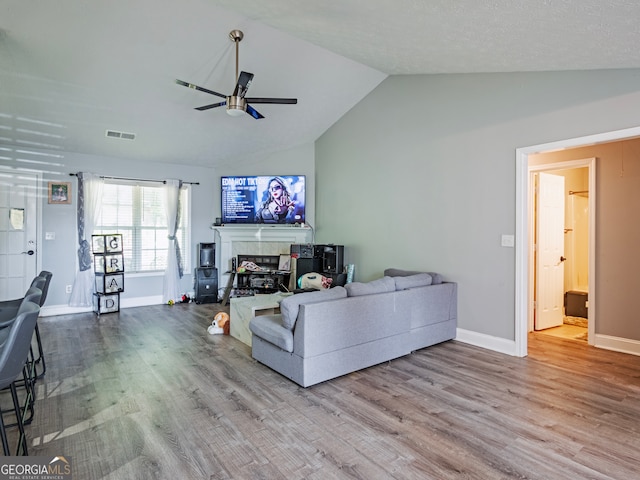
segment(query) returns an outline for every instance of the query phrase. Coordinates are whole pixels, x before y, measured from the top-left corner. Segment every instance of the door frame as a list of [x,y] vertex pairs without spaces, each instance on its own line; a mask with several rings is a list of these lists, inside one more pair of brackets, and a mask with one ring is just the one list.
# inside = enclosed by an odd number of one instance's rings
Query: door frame
[[527,333],[534,330],[535,301],[534,303],[536,285],[535,278],[535,263],[534,248],[536,244],[535,233],[535,212],[537,208],[535,201],[535,174],[542,172],[551,172],[555,170],[564,170],[588,167],[588,188],[589,192],[588,207],[588,219],[589,223],[588,230],[588,297],[589,301],[588,318],[588,343],[593,346],[595,334],[595,302],[591,301],[596,298],[595,289],[595,253],[596,211],[595,207],[596,191],[596,157],[582,159],[528,166],[529,176],[529,183],[528,187],[529,197],[528,211],[529,221],[528,251],[529,261],[529,271],[528,316]]
[[[529,155],[563,149],[587,146],[640,137],[640,127],[631,128],[542,144],[516,148],[516,219],[515,232],[516,236],[515,249],[515,313],[514,317],[515,337],[515,344],[514,355],[522,357],[527,356],[528,344],[527,338],[528,332],[530,280],[529,253],[529,224],[528,219],[530,194],[529,179]],[[595,262],[590,258],[590,267],[594,268],[589,273],[589,286],[595,284],[595,277],[590,277],[596,273]],[[595,300],[589,296],[589,310],[595,312]],[[589,226],[596,232],[596,224]],[[594,335],[589,334],[589,338],[595,341]],[[595,245],[589,245],[595,251]]]
[[[18,169],[10,167],[4,165],[0,165],[0,173],[10,174],[14,176],[27,175],[35,177],[36,187],[36,197],[35,201],[36,209],[36,270],[35,275],[42,271],[42,261],[43,239],[42,231],[43,217],[43,205],[42,207],[43,199],[47,197],[47,193],[43,186],[43,173],[31,170],[27,171],[21,171]],[[28,280],[27,285],[32,281]]]

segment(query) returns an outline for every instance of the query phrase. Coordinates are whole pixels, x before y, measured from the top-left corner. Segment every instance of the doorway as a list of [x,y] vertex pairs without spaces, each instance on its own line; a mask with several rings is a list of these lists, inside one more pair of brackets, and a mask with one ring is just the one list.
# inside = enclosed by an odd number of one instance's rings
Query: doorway
[[39,186],[41,185],[41,179],[39,174],[20,172],[14,170],[0,168],[0,301],[9,300],[22,297],[39,271],[41,260],[38,251],[38,239],[37,234],[40,230]]
[[[515,314],[514,318],[515,338],[513,355],[522,357],[527,355],[528,333],[532,327],[530,324],[533,289],[530,273],[532,269],[529,249],[531,231],[529,214],[531,198],[529,163],[530,156],[547,152],[556,152],[573,148],[592,146],[640,137],[640,126],[627,129],[520,148],[516,149],[516,215],[515,274]],[[589,203],[594,219],[590,222],[589,241],[589,335],[589,342],[599,346],[608,339],[595,338],[595,326],[596,296],[594,287],[596,283],[595,246],[595,233],[596,229],[595,210],[596,197],[595,184],[595,164],[589,174]]]
[[595,166],[595,158],[565,162],[553,161],[555,157],[543,154],[530,156],[530,182],[533,200],[530,205],[530,230],[529,255],[533,262],[530,271],[530,283],[533,289],[529,323],[529,330],[563,338],[587,341],[588,337],[588,313],[589,271],[589,226],[594,220],[594,209],[589,206],[589,171]]

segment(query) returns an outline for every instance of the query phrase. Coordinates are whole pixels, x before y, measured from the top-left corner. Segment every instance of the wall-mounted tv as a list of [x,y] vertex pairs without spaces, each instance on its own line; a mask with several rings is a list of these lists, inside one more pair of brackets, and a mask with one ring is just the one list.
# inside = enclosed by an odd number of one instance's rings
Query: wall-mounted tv
[[281,175],[283,176],[227,176],[221,177],[221,186],[222,224],[300,224],[305,222],[305,176]]

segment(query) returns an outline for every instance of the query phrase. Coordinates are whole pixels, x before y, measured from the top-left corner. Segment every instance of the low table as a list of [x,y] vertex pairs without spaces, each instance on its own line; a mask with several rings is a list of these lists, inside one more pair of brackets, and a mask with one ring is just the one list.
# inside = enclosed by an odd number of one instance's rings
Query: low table
[[230,335],[249,346],[252,344],[252,334],[249,328],[249,323],[252,318],[259,315],[265,315],[279,313],[279,305],[281,300],[293,293],[274,293],[272,294],[257,294],[253,296],[245,297],[234,297],[230,299]]

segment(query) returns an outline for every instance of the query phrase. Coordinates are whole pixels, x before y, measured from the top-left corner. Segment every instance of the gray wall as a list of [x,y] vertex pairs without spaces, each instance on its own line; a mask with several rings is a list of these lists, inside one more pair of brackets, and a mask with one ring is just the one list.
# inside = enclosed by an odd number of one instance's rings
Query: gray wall
[[387,79],[316,141],[317,241],[345,244],[347,263],[356,263],[356,280],[369,280],[381,275],[388,266],[439,271],[448,279],[459,282],[459,328],[507,339],[514,340],[514,301],[515,249],[500,246],[501,235],[515,233],[515,148],[640,126],[640,70],[613,70],[609,71],[411,76],[395,76]]

